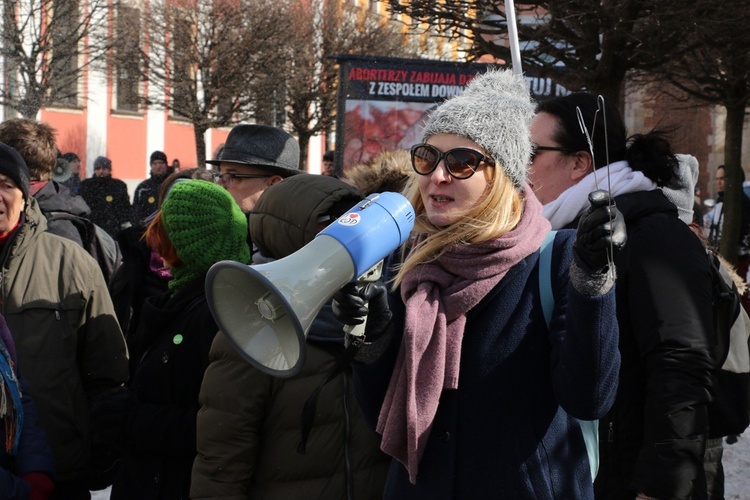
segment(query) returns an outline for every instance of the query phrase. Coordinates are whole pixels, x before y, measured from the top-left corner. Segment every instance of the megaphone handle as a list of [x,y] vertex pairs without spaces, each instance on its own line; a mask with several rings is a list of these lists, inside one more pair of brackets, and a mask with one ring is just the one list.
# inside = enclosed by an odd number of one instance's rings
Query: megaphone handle
[[[344,332],[349,335],[354,337],[363,338],[365,334],[365,331],[367,322],[367,318],[366,316],[361,324],[353,325],[344,325]],[[369,303],[366,302],[364,304],[366,308]]]

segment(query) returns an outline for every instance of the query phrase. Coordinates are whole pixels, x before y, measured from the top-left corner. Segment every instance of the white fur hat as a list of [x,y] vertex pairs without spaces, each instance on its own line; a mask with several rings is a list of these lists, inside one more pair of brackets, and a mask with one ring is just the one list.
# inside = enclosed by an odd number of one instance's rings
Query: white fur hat
[[685,154],[676,154],[679,164],[670,183],[662,188],[664,194],[678,208],[678,215],[681,220],[687,224],[691,223],[693,219],[693,209],[695,201],[694,194],[694,189],[698,180],[699,172],[699,165],[697,160],[694,156]]
[[526,181],[531,149],[529,126],[534,114],[534,108],[526,82],[522,76],[513,74],[511,70],[491,70],[475,77],[466,87],[462,93],[449,99],[436,108],[428,117],[423,133],[423,140],[438,134],[454,134],[468,138],[480,145],[497,163],[517,186],[523,185]]

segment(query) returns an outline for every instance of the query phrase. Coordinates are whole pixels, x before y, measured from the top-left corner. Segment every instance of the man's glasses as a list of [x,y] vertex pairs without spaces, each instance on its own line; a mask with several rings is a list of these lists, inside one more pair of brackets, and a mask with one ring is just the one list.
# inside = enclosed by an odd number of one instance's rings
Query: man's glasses
[[541,146],[534,144],[532,144],[531,160],[533,160],[537,153],[541,151],[557,151],[567,153],[571,153],[575,151],[571,149],[559,146]]
[[220,183],[227,184],[234,179],[243,179],[266,178],[274,176],[270,174],[249,174],[231,173],[227,173],[211,172],[215,183]]
[[431,145],[427,144],[416,144],[411,149],[411,153],[412,165],[415,172],[421,175],[429,175],[434,171],[441,160],[444,161],[445,168],[452,177],[460,180],[469,178],[474,174],[481,163],[483,162],[489,166],[494,166],[495,162],[492,158],[469,148],[456,148],[443,152]]

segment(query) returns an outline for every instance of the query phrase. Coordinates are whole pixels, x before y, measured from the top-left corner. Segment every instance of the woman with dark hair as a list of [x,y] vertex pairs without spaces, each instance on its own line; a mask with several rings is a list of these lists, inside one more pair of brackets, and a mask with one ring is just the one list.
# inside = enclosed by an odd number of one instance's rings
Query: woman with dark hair
[[[677,209],[660,190],[672,180],[679,163],[663,133],[655,132],[627,138],[624,124],[617,110],[608,105],[600,110],[596,95],[579,93],[540,103],[530,129],[534,150],[529,176],[553,229],[573,227],[588,207],[588,193],[597,188],[610,190],[627,226],[628,242],[615,259],[618,274],[616,296],[622,363],[616,400],[608,415],[600,421],[600,467],[595,486],[597,499],[666,498],[702,498],[707,494],[702,462],[707,430],[707,406],[710,400],[712,369],[711,349],[713,345],[711,275],[703,246],[686,224],[679,219]],[[579,110],[593,142],[593,158],[578,119]]]

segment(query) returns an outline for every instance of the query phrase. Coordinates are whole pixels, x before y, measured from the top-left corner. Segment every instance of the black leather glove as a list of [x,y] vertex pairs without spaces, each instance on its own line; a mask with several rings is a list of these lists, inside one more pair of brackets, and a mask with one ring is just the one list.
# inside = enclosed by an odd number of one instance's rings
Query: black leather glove
[[345,325],[358,325],[367,320],[365,331],[365,338],[367,342],[372,342],[383,336],[388,330],[392,316],[388,303],[387,287],[382,282],[370,282],[363,286],[353,283],[348,284],[334,295],[332,303],[332,309],[335,317]]
[[627,239],[626,226],[623,216],[615,206],[610,204],[609,194],[603,190],[596,190],[589,194],[589,199],[591,206],[587,213],[582,216],[579,222],[574,247],[574,259],[579,268],[589,274],[595,274],[605,272],[615,255],[609,255],[611,251],[615,253],[625,245]]
[[118,468],[120,459],[124,454],[127,420],[136,402],[132,394],[126,387],[119,387],[93,397],[90,407],[90,416],[92,443],[90,460],[86,473],[87,488],[94,490],[103,489],[112,484]]

